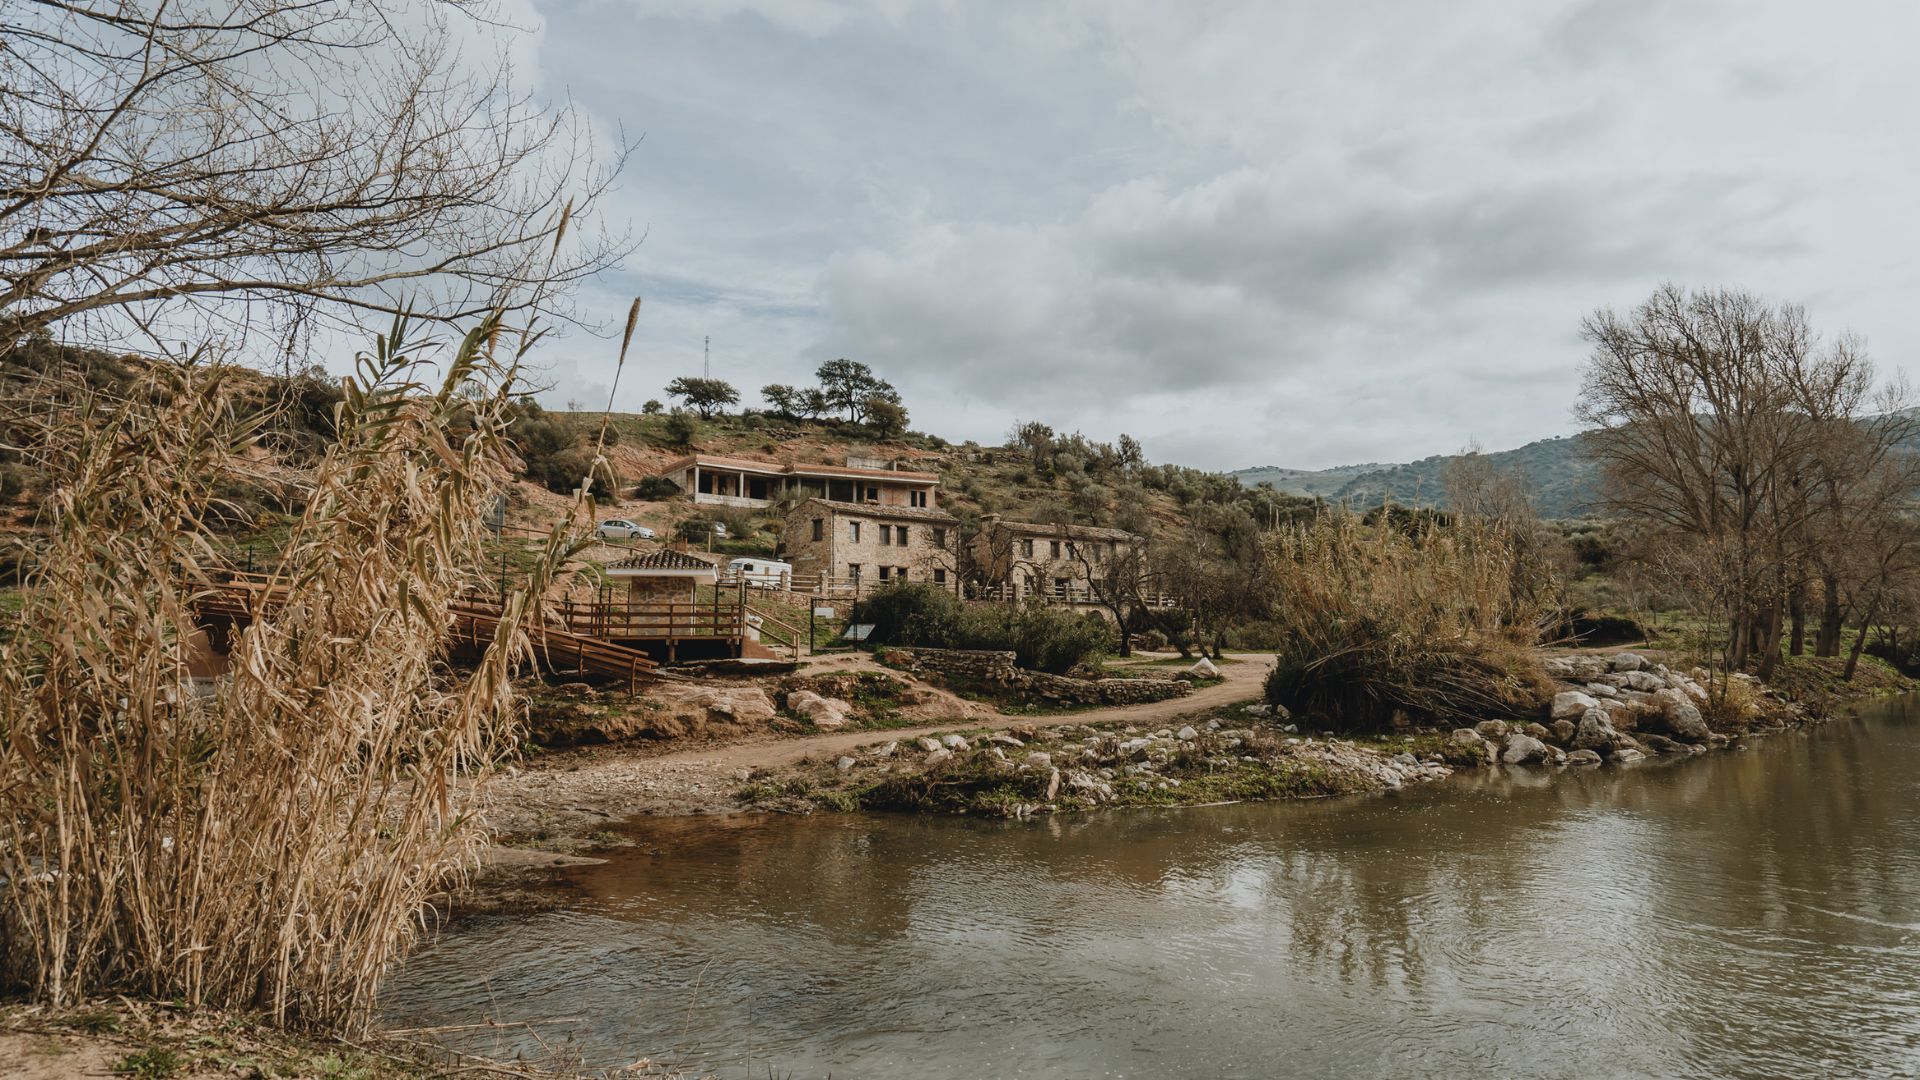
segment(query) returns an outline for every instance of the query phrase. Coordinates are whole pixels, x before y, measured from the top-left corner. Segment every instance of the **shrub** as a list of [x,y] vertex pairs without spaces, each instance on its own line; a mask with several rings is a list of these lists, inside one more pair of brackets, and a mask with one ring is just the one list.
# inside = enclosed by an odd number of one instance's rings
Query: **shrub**
[[641,478],[634,490],[633,497],[637,499],[658,500],[672,498],[681,494],[680,486],[668,477],[657,475]]
[[698,419],[690,412],[676,408],[667,417],[665,424],[665,434],[671,445],[690,446],[698,439],[701,430]]
[[664,411],[664,406],[662,402],[657,399],[649,399],[642,405],[642,413],[645,415],[657,415]]
[[899,583],[878,588],[854,605],[849,621],[874,625],[868,642],[915,647],[975,649],[1013,651],[1019,667],[1063,674],[1094,660],[1112,648],[1114,635],[1108,623],[1095,613],[1076,614],[1069,609],[1034,602],[1018,606],[980,604],[964,605],[945,588],[926,583]]
[[870,643],[943,648],[957,647],[963,605],[949,590],[927,583],[901,583],[878,588],[855,603],[849,617],[853,623],[871,624],[874,628],[868,639]]
[[1529,652],[1555,615],[1529,599],[1545,592],[1518,581],[1513,540],[1491,523],[1412,522],[1380,514],[1371,525],[1340,511],[1282,534],[1270,559],[1276,592],[1287,599],[1273,613],[1281,646],[1265,686],[1268,700],[1341,729],[1381,729],[1400,718],[1454,726],[1525,713],[1538,707],[1550,687]]

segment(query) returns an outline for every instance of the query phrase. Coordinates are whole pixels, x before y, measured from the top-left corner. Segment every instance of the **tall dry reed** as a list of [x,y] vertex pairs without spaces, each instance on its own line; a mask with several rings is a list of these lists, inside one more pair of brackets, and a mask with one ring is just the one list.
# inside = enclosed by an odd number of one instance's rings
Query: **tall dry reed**
[[516,731],[519,715],[509,675],[528,650],[520,622],[526,595],[541,595],[555,550],[508,607],[500,636],[472,673],[457,677],[447,667],[448,599],[485,580],[481,513],[503,476],[502,411],[518,359],[494,360],[498,325],[483,326],[455,347],[433,383],[400,319],[346,383],[336,442],[326,450],[279,568],[285,590],[256,604],[232,640],[230,674],[199,690],[183,679],[200,600],[217,577],[206,518],[221,482],[245,468],[256,432],[235,417],[227,373],[216,367],[159,364],[125,395],[50,411],[37,448],[59,481],[51,506],[52,529],[0,658],[0,978],[54,1004],[113,990],[266,1012],[279,1021],[353,1028],[368,1019],[383,974],[420,931],[427,897],[475,864],[477,784]]
[[1341,509],[1276,535],[1270,552],[1282,646],[1266,687],[1269,699],[1332,726],[1349,729],[1386,727],[1398,717],[1426,723],[1464,723],[1519,714],[1537,705],[1547,685],[1529,651],[1555,616],[1541,582],[1517,581],[1515,576],[1549,573],[1541,561],[1520,557],[1512,530],[1490,521],[1471,519],[1449,522],[1379,513],[1371,523]]

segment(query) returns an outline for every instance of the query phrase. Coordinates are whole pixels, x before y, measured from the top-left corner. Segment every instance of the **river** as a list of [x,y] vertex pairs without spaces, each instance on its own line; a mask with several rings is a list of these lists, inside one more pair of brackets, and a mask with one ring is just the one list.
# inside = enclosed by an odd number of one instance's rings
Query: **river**
[[[565,879],[576,898],[565,911],[464,923],[410,961],[388,986],[388,1020],[412,1025],[578,1017],[534,1030],[605,1067],[648,1056],[723,1077],[961,1077],[1846,1076],[1920,1073],[1920,702],[1904,700],[1805,734],[1757,739],[1748,750],[1635,768],[1460,778],[1387,797],[1066,816],[1016,823],[859,816],[657,819],[630,826],[638,847]],[[538,1049],[524,1029],[450,1035],[451,1041],[494,1056]]]

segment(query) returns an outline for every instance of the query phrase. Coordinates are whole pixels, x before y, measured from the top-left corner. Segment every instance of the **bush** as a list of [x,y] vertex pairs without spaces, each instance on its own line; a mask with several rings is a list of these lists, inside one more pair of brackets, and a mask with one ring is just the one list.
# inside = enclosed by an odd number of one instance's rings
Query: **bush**
[[661,500],[675,497],[681,494],[681,489],[674,481],[664,476],[655,475],[643,478],[636,486],[633,493],[633,498],[648,500]]
[[701,428],[698,420],[691,412],[676,408],[667,417],[665,424],[665,435],[671,445],[680,446],[690,446],[698,439]]
[[1113,632],[1105,620],[1095,613],[1076,614],[1069,609],[1034,603],[1019,606],[963,605],[949,590],[927,583],[901,583],[878,588],[854,605],[849,621],[874,625],[868,642],[913,647],[975,649],[1013,651],[1018,667],[1063,674],[1098,658],[1113,646]]
[[1527,599],[1543,592],[1517,579],[1514,540],[1493,524],[1402,520],[1386,514],[1367,524],[1347,513],[1332,513],[1280,537],[1272,561],[1275,591],[1288,599],[1273,614],[1280,647],[1266,686],[1266,699],[1336,729],[1383,729],[1402,719],[1457,727],[1531,712],[1543,702],[1550,687],[1530,652],[1556,614]]
[[868,639],[870,643],[943,648],[957,647],[962,613],[962,603],[947,589],[927,583],[903,583],[884,586],[873,591],[854,605],[849,617],[853,623],[871,624],[874,628]]

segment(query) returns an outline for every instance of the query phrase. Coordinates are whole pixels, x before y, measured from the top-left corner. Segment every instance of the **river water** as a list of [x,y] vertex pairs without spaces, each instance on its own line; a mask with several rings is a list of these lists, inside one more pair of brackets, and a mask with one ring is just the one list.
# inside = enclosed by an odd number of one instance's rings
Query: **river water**
[[[1920,702],[1900,702],[1807,734],[1758,739],[1750,750],[1632,768],[1453,780],[1389,797],[1068,816],[1018,823],[841,816],[654,820],[633,825],[637,849],[566,879],[577,899],[562,912],[464,924],[409,962],[388,987],[388,1020],[412,1025],[578,1017],[534,1030],[605,1067],[647,1056],[723,1077],[969,1077],[1836,1076],[1920,1074]],[[450,1035],[452,1041],[495,1056],[539,1049],[523,1029]]]

